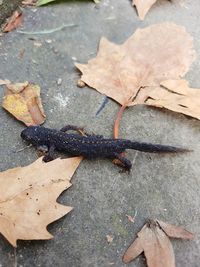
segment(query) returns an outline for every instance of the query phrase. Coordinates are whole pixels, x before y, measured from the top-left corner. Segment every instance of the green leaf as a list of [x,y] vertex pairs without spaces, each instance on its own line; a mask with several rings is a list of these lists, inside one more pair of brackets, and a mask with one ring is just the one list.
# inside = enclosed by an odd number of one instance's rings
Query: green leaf
[[49,3],[54,1],[56,0],[38,0],[37,5],[37,6],[41,6]]
[[[52,2],[57,1],[55,0],[38,0],[37,2],[37,6],[41,6],[49,3]],[[97,5],[100,1],[101,0],[93,0]]]

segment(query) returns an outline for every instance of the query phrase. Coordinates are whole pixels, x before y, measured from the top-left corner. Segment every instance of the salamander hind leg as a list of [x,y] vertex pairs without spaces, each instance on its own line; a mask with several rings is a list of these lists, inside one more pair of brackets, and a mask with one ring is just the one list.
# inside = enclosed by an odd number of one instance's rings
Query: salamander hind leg
[[83,127],[79,127],[72,125],[68,125],[64,127],[59,130],[63,132],[71,131],[69,130],[74,131],[75,131],[79,133],[81,135],[85,136],[89,135],[85,132]]
[[119,161],[114,161],[114,165],[115,164],[123,168],[122,171],[122,172],[126,172],[126,170],[129,174],[132,167],[132,165],[131,161],[117,153],[114,153],[113,156],[113,158],[118,160]]
[[103,137],[103,135],[99,135],[91,134],[87,133],[84,129],[84,127],[79,127],[72,125],[68,125],[64,127],[59,130],[63,132],[71,131],[69,130],[74,131],[75,131],[79,133],[80,135],[90,137],[92,136],[98,138],[98,139],[102,139]]

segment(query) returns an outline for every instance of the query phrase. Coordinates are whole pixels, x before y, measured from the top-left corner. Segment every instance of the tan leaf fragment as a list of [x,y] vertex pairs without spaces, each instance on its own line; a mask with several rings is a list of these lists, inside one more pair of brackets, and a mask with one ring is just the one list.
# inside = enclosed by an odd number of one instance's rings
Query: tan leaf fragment
[[155,220],[156,221],[150,220],[141,230],[137,235],[138,236],[134,242],[130,246],[125,253],[123,257],[123,262],[128,263],[131,261],[144,251],[147,262],[148,267],[175,267],[175,258],[172,245],[167,235],[167,231],[175,237],[189,239],[193,238],[193,234],[179,227],[168,224],[161,221]]
[[81,157],[73,157],[75,158],[62,159],[57,159],[48,163],[44,163],[41,158],[26,167],[19,167],[5,171],[0,173],[0,233],[15,247],[17,246],[16,241],[19,239],[23,240],[50,239],[54,237],[47,231],[47,225],[60,218],[72,210],[72,207],[65,206],[60,204],[56,201],[59,195],[65,190],[71,186],[70,181],[81,160]]
[[[186,74],[195,57],[195,53],[193,49],[193,41],[191,36],[186,31],[184,27],[171,23],[166,22],[142,29],[138,29],[124,44],[120,45],[114,44],[103,38],[101,39],[97,56],[93,59],[89,60],[88,64],[82,64],[76,63],[76,67],[82,72],[81,80],[91,87],[104,94],[110,97],[122,105],[135,98],[140,88],[147,88],[150,86],[159,86],[163,80],[172,79],[178,79]],[[134,105],[134,103],[129,103],[129,105]]]
[[137,7],[136,8],[140,19],[143,20],[151,7],[152,7],[153,4],[157,2],[157,0],[133,0],[132,2],[133,6]]
[[169,237],[185,239],[194,239],[194,234],[193,234],[190,232],[186,230],[181,227],[169,224],[165,222],[158,220],[157,221],[158,223],[162,229]]
[[[196,118],[200,120],[200,89],[190,88],[186,80],[168,80],[162,82],[160,87],[153,88],[149,88],[146,92],[146,97],[143,98],[145,104],[161,108],[164,108]],[[141,99],[140,93],[138,96]],[[136,100],[138,104],[138,99],[136,99]]]
[[142,246],[139,238],[136,238],[135,240],[129,247],[126,251],[124,255],[123,256],[123,261],[124,263],[128,263],[135,259],[135,258],[141,254],[144,250]]
[[2,106],[15,117],[19,120],[24,122],[27,126],[34,125],[39,125],[45,122],[45,116],[40,96],[40,87],[36,85],[30,84],[28,83],[30,82],[23,82],[25,83],[7,84],[6,90]]
[[3,79],[5,80],[1,79],[0,80],[0,85],[6,85],[12,83],[7,79]]
[[18,27],[22,24],[22,13],[18,11],[14,11],[12,15],[9,19],[5,26],[4,25],[3,32],[9,32],[17,28]]
[[114,238],[112,238],[114,237],[110,235],[106,235],[106,238],[108,243],[112,243]]

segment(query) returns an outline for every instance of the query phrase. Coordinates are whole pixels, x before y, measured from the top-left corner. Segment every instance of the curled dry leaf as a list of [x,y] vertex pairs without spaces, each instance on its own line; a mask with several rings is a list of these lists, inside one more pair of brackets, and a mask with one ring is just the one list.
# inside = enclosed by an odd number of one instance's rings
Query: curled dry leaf
[[50,239],[54,237],[46,229],[47,225],[60,218],[72,210],[72,207],[65,206],[60,204],[56,201],[59,195],[65,190],[71,186],[70,180],[78,166],[81,160],[80,156],[79,157],[64,159],[57,159],[48,163],[44,163],[41,158],[26,167],[20,167],[8,170],[0,173],[0,232],[15,248],[17,239],[26,240],[37,240]]
[[93,59],[89,60],[88,64],[80,64],[76,63],[76,67],[82,72],[81,80],[91,87],[104,94],[110,97],[122,105],[129,103],[126,105],[135,105],[132,101],[137,95],[140,88],[147,88],[150,86],[159,86],[163,80],[172,79],[178,79],[186,74],[195,57],[195,53],[193,49],[193,43],[192,38],[186,31],[184,27],[171,23],[166,22],[148,27],[143,29],[138,29],[123,45],[117,45],[108,41],[104,38],[101,39],[97,56]]
[[156,221],[150,220],[142,229],[137,235],[138,236],[134,242],[130,246],[125,253],[123,257],[123,262],[128,263],[131,261],[144,251],[147,262],[148,267],[175,267],[175,258],[172,246],[168,236],[180,238],[187,239],[191,239],[194,237],[193,234],[179,227],[168,224],[161,221],[155,220]]
[[190,232],[178,226],[172,225],[162,221],[158,220],[157,221],[157,222],[165,233],[170,237],[176,238],[187,239],[194,239],[194,235]]
[[[200,120],[200,90],[195,88],[190,88],[186,80],[168,80],[162,82],[160,87],[153,88],[149,88],[146,93],[145,101],[143,103],[160,108],[164,108],[196,118]],[[142,97],[138,94],[138,100]]]
[[40,96],[40,87],[36,85],[30,84],[27,82],[23,82],[25,83],[8,84],[5,93],[2,106],[15,117],[19,120],[24,122],[27,126],[34,125],[39,125],[43,123],[45,119],[46,116],[45,116]]
[[14,12],[6,24],[3,29],[3,32],[9,32],[15,29],[21,25],[22,23],[22,13],[18,11],[14,11]]
[[147,13],[152,6],[153,4],[157,2],[157,0],[133,0],[132,2],[133,6],[137,7],[136,8],[140,19],[143,20],[145,17]]

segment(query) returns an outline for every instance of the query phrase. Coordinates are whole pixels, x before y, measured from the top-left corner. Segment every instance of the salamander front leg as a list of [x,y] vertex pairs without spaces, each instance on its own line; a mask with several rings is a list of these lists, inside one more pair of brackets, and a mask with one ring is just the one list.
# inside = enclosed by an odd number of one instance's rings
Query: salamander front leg
[[51,145],[48,152],[47,153],[43,158],[44,163],[45,162],[48,162],[54,160],[55,145]]
[[39,145],[38,147],[37,145],[37,150],[43,153],[49,152],[47,151],[49,150],[48,146],[44,145]]

